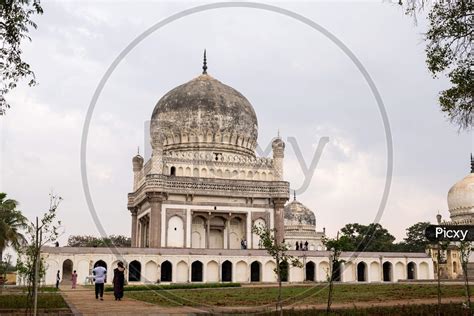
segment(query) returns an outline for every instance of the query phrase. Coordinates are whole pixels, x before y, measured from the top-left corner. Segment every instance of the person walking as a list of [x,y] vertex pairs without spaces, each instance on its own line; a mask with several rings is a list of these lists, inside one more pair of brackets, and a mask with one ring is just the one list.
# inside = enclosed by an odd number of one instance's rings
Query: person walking
[[122,262],[118,262],[118,267],[114,269],[113,285],[114,291],[115,300],[121,301],[119,300],[121,300],[123,296],[124,286],[125,277],[124,276],[124,266]]
[[77,281],[77,275],[76,270],[74,270],[71,276],[72,288],[72,289],[76,289]]
[[94,276],[95,286],[95,295],[96,299],[99,299],[99,296],[101,301],[103,301],[104,284],[106,281],[106,275],[107,271],[105,267],[103,267],[99,265],[93,269],[92,272]]
[[56,280],[56,289],[60,288],[59,287],[60,279],[60,270],[57,271]]

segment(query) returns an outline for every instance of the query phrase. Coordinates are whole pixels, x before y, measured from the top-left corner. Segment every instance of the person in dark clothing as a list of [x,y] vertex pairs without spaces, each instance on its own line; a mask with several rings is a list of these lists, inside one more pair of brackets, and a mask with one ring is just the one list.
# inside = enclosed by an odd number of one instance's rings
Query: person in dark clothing
[[296,240],[296,250],[299,250],[299,244]]
[[124,277],[124,270],[125,270],[122,262],[118,262],[118,267],[114,269],[113,285],[114,291],[115,300],[119,300],[120,301],[123,296],[125,278]]
[[299,246],[301,251],[302,249],[303,251],[303,244],[301,240]]
[[308,249],[308,241],[305,241],[304,247],[305,246],[304,250],[307,251]]
[[60,279],[60,270],[57,271],[56,280],[56,289],[60,288],[59,287]]

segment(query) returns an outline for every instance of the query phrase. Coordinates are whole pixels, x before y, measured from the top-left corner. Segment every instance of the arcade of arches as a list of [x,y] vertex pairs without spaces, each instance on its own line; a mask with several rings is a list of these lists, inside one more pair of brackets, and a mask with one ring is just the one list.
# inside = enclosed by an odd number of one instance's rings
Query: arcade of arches
[[[156,259],[138,259],[130,258],[126,266],[126,276],[129,283],[148,283],[223,282],[276,282],[276,277],[274,271],[276,262],[264,256],[241,258],[234,258],[222,261],[211,256],[202,256],[198,259],[186,259],[181,256],[169,256],[165,260],[160,262]],[[333,277],[335,281],[348,282],[394,282],[405,279],[428,279],[433,277],[433,267],[430,261],[421,259],[407,262],[401,259],[388,259],[380,261],[374,259],[365,260],[347,261],[333,268]],[[280,267],[284,271],[282,279],[283,282],[325,282],[330,272],[328,259],[323,257],[306,257],[302,268],[294,267],[282,263]],[[47,265],[56,266],[61,272],[63,283],[67,284],[73,270],[77,270],[79,283],[83,283],[86,277],[91,276],[91,270],[96,266],[100,265],[110,270],[115,268],[119,260],[109,260],[104,257],[91,262],[73,257],[64,258],[61,263],[47,258]],[[47,284],[55,284],[55,275],[47,272],[46,279]],[[106,281],[111,283],[111,276]]]

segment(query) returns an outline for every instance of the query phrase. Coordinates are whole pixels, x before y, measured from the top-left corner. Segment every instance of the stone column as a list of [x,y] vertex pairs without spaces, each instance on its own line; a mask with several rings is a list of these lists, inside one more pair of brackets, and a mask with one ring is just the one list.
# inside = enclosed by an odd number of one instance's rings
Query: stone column
[[206,248],[211,248],[209,247],[210,243],[210,216],[208,216],[206,224],[207,224],[206,229]]
[[191,215],[191,211],[188,207],[188,209],[186,209],[186,244],[185,244],[187,248],[191,248],[192,230],[192,222]]
[[131,247],[137,247],[138,243],[137,239],[137,212],[138,212],[137,208],[131,208],[128,210],[130,210],[132,218],[131,229]]
[[276,232],[275,231],[276,236],[276,240],[278,243],[282,243],[284,238],[284,205],[286,201],[286,199],[278,198],[280,199],[273,199],[274,209],[274,224]]
[[223,248],[230,249],[230,216],[229,216],[226,222],[227,238],[227,245],[223,246],[225,247]]
[[139,248],[144,247],[144,238],[143,233],[144,229],[143,224],[143,217],[139,219],[138,220],[138,237],[137,244]]
[[148,232],[149,240],[149,248],[161,248],[161,231],[162,227],[161,218],[161,211],[163,196],[160,192],[150,192],[146,194],[151,207],[150,212],[150,219]]
[[256,245],[253,245],[252,230],[252,226],[251,211],[249,210],[246,215],[246,227],[245,231],[247,243],[247,249],[252,249],[256,248]]

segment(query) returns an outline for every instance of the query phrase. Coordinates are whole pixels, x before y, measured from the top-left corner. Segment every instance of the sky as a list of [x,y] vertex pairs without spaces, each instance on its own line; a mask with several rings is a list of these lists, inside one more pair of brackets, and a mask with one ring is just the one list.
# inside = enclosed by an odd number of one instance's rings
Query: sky
[[[266,148],[278,132],[286,143],[284,171],[291,188],[299,190],[297,199],[315,212],[318,231],[324,228],[331,237],[346,223],[368,224],[374,221],[383,191],[388,158],[383,122],[376,101],[362,75],[347,55],[324,35],[294,19],[268,11],[246,8],[224,8],[194,14],[173,22],[153,33],[135,47],[116,68],[105,85],[91,118],[87,150],[87,171],[92,198],[100,220],[107,234],[130,234],[130,216],[126,206],[133,179],[131,158],[139,148],[146,148],[145,126],[157,101],[169,90],[198,76],[201,71],[203,50],[207,48],[208,74],[242,92],[253,105],[259,121],[259,147]],[[113,1],[42,1],[44,15],[34,18],[39,28],[31,32],[32,42],[24,42],[24,57],[35,72],[40,85],[30,88],[24,83],[7,96],[12,108],[0,120],[0,190],[20,202],[20,209],[31,219],[43,213],[49,205],[48,193],[54,192],[63,198],[58,214],[64,230],[59,242],[64,245],[69,235],[100,235],[86,204],[80,170],[80,144],[86,113],[95,90],[106,70],[123,49],[149,27],[173,14],[207,2]],[[474,146],[472,133],[458,131],[439,110],[437,95],[449,85],[444,77],[432,78],[425,65],[423,34],[426,30],[426,21],[421,13],[417,24],[396,5],[385,1],[350,1],[292,2],[265,2],[301,14],[322,26],[342,41],[361,62],[373,80],[382,98],[390,124],[393,142],[394,160],[390,194],[380,223],[400,240],[404,237],[406,228],[419,221],[434,221],[437,213],[449,218],[446,199],[448,188],[469,173],[469,155]],[[312,162],[319,140],[329,137],[307,189],[301,189],[306,175],[296,155],[299,148],[307,166]],[[295,138],[298,150],[289,140]]]

